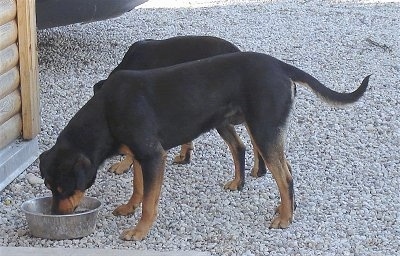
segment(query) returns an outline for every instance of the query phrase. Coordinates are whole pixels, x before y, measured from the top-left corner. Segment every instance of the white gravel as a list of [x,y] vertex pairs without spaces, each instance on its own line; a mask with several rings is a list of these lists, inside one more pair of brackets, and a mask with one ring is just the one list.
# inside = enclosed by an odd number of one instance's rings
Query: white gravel
[[[400,250],[399,148],[400,142],[400,73],[400,3],[396,1],[303,1],[298,0],[286,1],[239,0],[233,1],[200,0],[182,1],[151,0],[140,8],[116,19],[83,25],[76,25],[40,31],[38,37],[41,95],[42,131],[39,137],[41,151],[49,148],[68,121],[91,96],[93,83],[105,78],[120,60],[131,43],[146,38],[158,39],[190,34],[219,36],[231,41],[242,49],[268,53],[306,70],[335,90],[348,92],[358,86],[364,76],[373,73],[367,93],[359,102],[349,107],[337,109],[324,104],[306,89],[300,88],[290,123],[287,145],[287,154],[293,168],[297,205],[294,222],[287,230],[268,230],[269,223],[279,199],[275,183],[271,175],[258,179],[247,176],[245,188],[240,192],[223,191],[222,184],[233,176],[232,158],[221,138],[214,132],[203,135],[195,141],[195,149],[192,164],[178,167],[170,163],[177,149],[170,151],[161,200],[159,217],[147,238],[140,242],[126,242],[119,239],[120,232],[136,223],[140,213],[130,217],[114,217],[110,211],[129,198],[131,191],[131,173],[118,176],[110,174],[106,170],[116,158],[106,162],[99,171],[96,183],[87,193],[104,201],[95,233],[85,238],[75,240],[53,241],[34,238],[29,233],[23,214],[19,208],[22,202],[33,197],[50,194],[46,187],[31,175],[40,177],[37,162],[0,193],[0,246],[68,247],[153,249],[162,251],[177,250],[192,250],[207,251],[215,255],[370,255],[396,255]],[[243,127],[237,128],[248,147],[246,168],[249,173],[252,162],[251,146]]]

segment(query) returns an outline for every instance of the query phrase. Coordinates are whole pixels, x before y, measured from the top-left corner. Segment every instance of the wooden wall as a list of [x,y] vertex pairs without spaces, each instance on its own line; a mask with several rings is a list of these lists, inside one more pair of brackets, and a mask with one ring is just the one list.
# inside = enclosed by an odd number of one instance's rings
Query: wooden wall
[[0,0],[0,150],[13,141],[20,137],[27,140],[33,139],[39,133],[40,127],[39,104],[38,75],[36,32],[35,0]]

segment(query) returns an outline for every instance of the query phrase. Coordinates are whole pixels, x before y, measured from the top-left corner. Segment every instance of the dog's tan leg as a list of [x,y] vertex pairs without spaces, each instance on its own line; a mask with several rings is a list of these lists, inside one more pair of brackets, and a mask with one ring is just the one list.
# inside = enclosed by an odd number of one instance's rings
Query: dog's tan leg
[[181,149],[179,155],[177,155],[174,159],[173,163],[176,164],[186,164],[190,162],[191,158],[191,151],[194,149],[193,142],[189,142],[181,145]]
[[131,167],[133,163],[133,160],[129,155],[125,155],[123,160],[117,163],[114,163],[109,169],[110,172],[117,174],[122,174],[128,171]]
[[134,213],[135,209],[139,207],[143,199],[143,179],[142,168],[140,164],[134,157],[130,150],[125,152],[129,157],[133,160],[133,170],[132,168],[133,176],[133,191],[132,195],[127,204],[123,204],[117,207],[113,212],[114,215],[119,216],[126,216],[130,214]]
[[162,184],[164,171],[165,167],[165,160],[166,156],[164,151],[163,153],[150,161],[142,162],[144,186],[144,193],[142,207],[142,214],[141,218],[138,223],[134,228],[125,230],[121,233],[121,238],[125,240],[141,240],[147,235],[157,216],[158,209],[158,205]]
[[253,177],[257,177],[257,175],[260,164],[259,158],[257,157],[259,153],[258,152],[258,151],[254,145],[254,142],[253,144],[253,152],[254,160],[254,164],[251,170],[251,174],[249,174]]
[[265,175],[266,173],[266,167],[264,162],[256,147],[254,146],[254,142],[253,144],[254,162],[254,164],[252,168],[251,173],[250,175],[253,177],[261,177]]
[[132,157],[132,153],[127,146],[123,145],[122,145],[119,150],[119,152],[120,154],[125,156],[125,158],[121,161],[112,165],[109,169],[110,172],[117,174],[122,174],[128,171],[132,166],[134,160]]
[[263,159],[274,178],[278,187],[281,199],[281,203],[276,209],[277,216],[274,217],[270,225],[270,228],[287,228],[291,223],[293,219],[293,214],[295,206],[293,183],[290,166],[284,155],[284,142],[282,130],[278,128],[274,131],[271,127],[269,133],[265,131],[258,131],[257,138],[251,132],[249,128],[248,129],[249,133],[252,138],[253,144],[258,152],[262,155]]
[[245,181],[244,175],[245,171],[244,172],[245,166],[245,147],[243,143],[240,139],[235,130],[233,126],[228,125],[218,128],[217,130],[226,143],[227,143],[232,154],[235,167],[235,175],[233,180],[228,182],[224,185],[224,189],[231,190],[231,191],[240,190],[243,188]]
[[143,181],[142,170],[141,166],[137,160],[133,160],[133,170],[132,168],[133,175],[133,191],[132,195],[127,204],[123,204],[117,207],[112,213],[116,216],[126,216],[132,214],[140,205],[143,199]]
[[267,161],[267,165],[272,174],[275,179],[279,189],[281,199],[281,203],[276,209],[277,216],[274,217],[271,223],[270,228],[287,228],[291,223],[293,219],[293,214],[295,206],[293,186],[293,182],[288,163],[282,152],[270,158],[270,161]]

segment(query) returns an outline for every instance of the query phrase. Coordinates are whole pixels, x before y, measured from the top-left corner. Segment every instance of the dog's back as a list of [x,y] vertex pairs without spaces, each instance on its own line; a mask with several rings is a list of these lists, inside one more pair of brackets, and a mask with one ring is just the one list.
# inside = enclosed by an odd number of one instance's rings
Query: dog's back
[[[124,56],[120,64],[112,71],[110,75],[119,70],[141,70],[165,67],[187,62],[201,59],[223,54],[238,52],[241,51],[235,45],[221,38],[209,36],[179,36],[161,40],[148,39],[136,42],[132,44]],[[93,86],[94,94],[102,87],[104,80],[101,80]]]
[[[278,105],[277,99],[284,104],[291,99],[290,80],[286,76],[285,84],[271,85],[268,79],[273,79],[277,76],[284,76],[278,71],[273,75],[274,69],[279,69],[277,60],[267,55],[256,53],[241,52],[217,56],[210,58],[180,64],[163,68],[139,71],[135,70],[121,70],[112,74],[98,94],[105,98],[105,104],[114,114],[108,118],[113,127],[128,127],[132,130],[138,126],[137,122],[154,121],[158,126],[150,125],[146,132],[153,128],[158,130],[165,149],[171,148],[195,138],[200,134],[221,125],[228,124],[250,106],[251,99],[257,98],[259,102],[269,108],[268,102],[274,102]],[[139,110],[147,116],[134,119]],[[124,117],[118,117],[114,113],[124,113]],[[123,134],[128,131],[119,131],[114,134]],[[179,130],[179,136],[172,135]],[[122,118],[125,125],[120,125]],[[263,75],[268,72],[270,76]],[[288,87],[287,91],[284,87]]]
[[[111,106],[118,113],[140,110],[148,113],[146,119],[154,118],[164,142],[163,147],[167,149],[195,138],[200,134],[208,130],[230,122],[232,118],[236,118],[243,113],[247,118],[242,119],[249,123],[249,116],[257,115],[262,116],[261,112],[267,113],[268,117],[280,125],[284,124],[288,115],[295,93],[294,82],[307,85],[315,94],[328,103],[346,104],[357,101],[363,94],[368,84],[368,77],[366,77],[360,87],[352,93],[341,93],[331,90],[307,73],[266,54],[250,52],[236,52],[162,68],[139,71],[122,70],[115,73],[106,81],[103,88],[107,106]],[[167,142],[178,129],[184,135],[183,129],[189,133],[176,141]],[[124,122],[129,122],[131,114],[124,118]],[[127,126],[130,130],[135,124],[136,120]],[[251,117],[254,121],[259,119]]]
[[112,71],[112,73],[118,70],[127,69],[142,70],[146,69],[159,68],[178,64],[210,57],[222,54],[231,53],[241,51],[235,45],[223,39],[209,36],[179,36],[177,37],[170,38],[163,40],[155,40],[149,39],[136,42],[130,47],[120,64]]

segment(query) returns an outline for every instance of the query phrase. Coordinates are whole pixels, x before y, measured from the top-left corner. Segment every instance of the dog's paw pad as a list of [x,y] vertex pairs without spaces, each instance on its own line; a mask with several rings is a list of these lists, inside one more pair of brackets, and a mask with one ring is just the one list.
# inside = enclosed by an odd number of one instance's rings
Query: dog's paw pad
[[119,206],[111,213],[116,216],[126,216],[134,213],[135,209],[136,208],[126,204],[124,204]]
[[227,190],[233,191],[242,190],[242,189],[244,185],[242,182],[235,180],[233,180],[228,182],[224,185],[224,189]]
[[282,218],[279,216],[275,216],[277,217],[274,217],[271,223],[269,228],[272,229],[284,229],[289,227],[291,223],[291,218]]
[[133,229],[127,229],[123,231],[120,237],[122,240],[131,241],[138,241],[142,240],[146,237],[147,233],[148,232],[141,232],[135,228]]
[[109,169],[109,172],[120,175],[125,173],[129,171],[132,165],[132,163],[127,160],[123,160],[123,161],[113,164]]
[[284,205],[280,204],[275,208],[275,215],[277,215],[273,218],[269,228],[272,229],[284,229],[289,227],[292,222],[293,218],[293,212],[289,211],[285,211]]
[[190,155],[188,156],[182,155],[178,155],[174,158],[173,163],[174,164],[186,164],[190,163]]
[[265,176],[266,172],[266,170],[265,169],[253,167],[250,174],[253,177],[258,178],[264,176]]

